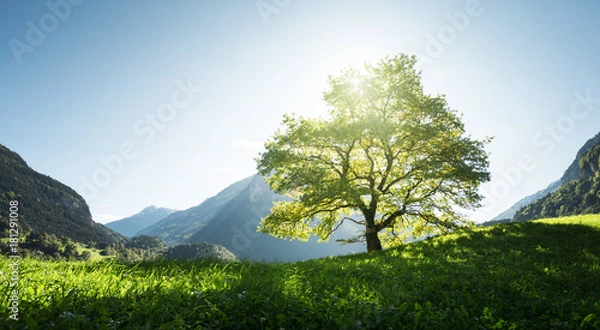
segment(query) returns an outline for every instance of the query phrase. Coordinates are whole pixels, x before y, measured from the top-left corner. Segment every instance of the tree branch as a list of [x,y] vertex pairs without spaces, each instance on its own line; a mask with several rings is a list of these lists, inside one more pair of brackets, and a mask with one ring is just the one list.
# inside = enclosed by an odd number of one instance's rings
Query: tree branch
[[332,234],[338,229],[339,229],[345,220],[349,220],[357,224],[361,225],[365,225],[367,224],[363,221],[357,221],[354,219],[350,217],[345,217],[340,220],[340,221],[327,235],[327,239],[329,239]]
[[378,232],[385,228],[392,227],[395,222],[396,219],[401,216],[405,214],[406,214],[406,205],[403,205],[403,207],[390,215],[384,220],[376,225],[376,229]]
[[364,221],[358,221],[350,217],[345,217],[340,221],[349,220],[359,225],[366,225],[366,222]]

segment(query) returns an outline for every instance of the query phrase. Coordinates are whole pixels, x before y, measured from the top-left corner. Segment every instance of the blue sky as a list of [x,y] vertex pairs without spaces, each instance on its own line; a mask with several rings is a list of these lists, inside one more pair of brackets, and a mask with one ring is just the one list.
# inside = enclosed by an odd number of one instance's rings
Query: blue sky
[[600,27],[598,2],[520,1],[313,1],[281,0],[249,1],[107,1],[79,0],[19,1],[0,1],[0,142],[21,155],[36,171],[52,176],[85,196],[96,221],[105,222],[131,215],[152,204],[178,209],[193,207],[235,181],[255,173],[255,160],[261,145],[276,129],[286,111],[310,117],[326,113],[321,97],[328,75],[337,73],[342,67],[401,53],[418,54],[426,92],[446,95],[451,107],[462,113],[467,131],[475,137],[495,136],[489,148],[493,180],[482,187],[486,206],[470,216],[477,221],[488,220],[523,197],[559,178],[584,142],[600,131]]

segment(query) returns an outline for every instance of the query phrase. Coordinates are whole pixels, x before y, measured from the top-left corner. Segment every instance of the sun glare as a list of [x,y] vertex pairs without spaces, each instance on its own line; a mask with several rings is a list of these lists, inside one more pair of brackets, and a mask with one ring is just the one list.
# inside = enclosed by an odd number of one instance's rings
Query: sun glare
[[357,93],[362,91],[364,83],[363,84],[363,80],[361,76],[357,76],[353,78],[352,78],[350,82],[351,86],[353,92]]

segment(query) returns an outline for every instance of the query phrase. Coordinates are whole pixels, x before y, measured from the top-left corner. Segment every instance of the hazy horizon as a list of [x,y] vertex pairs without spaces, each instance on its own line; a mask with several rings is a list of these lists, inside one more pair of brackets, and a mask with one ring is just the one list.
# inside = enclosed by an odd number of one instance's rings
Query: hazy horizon
[[600,62],[596,57],[600,46],[599,24],[600,3],[592,1],[577,2],[462,1],[434,2],[384,1],[325,1],[306,3],[298,1],[231,1],[226,4],[206,1],[136,2],[52,0],[45,2],[0,2],[2,22],[0,56],[0,106],[2,118],[0,142],[19,154],[34,170],[52,177],[73,188],[87,200],[95,221],[104,223],[130,216],[151,205],[181,210],[194,206],[231,184],[257,172],[255,161],[263,143],[279,127],[283,114],[292,112],[302,116],[326,115],[326,108],[321,96],[329,75],[336,75],[341,68],[402,53],[418,55],[426,93],[445,94],[451,107],[462,113],[467,133],[478,139],[495,137],[487,149],[490,154],[492,181],[482,186],[485,206],[469,216],[479,222],[489,220],[525,196],[536,192],[559,178],[585,142],[600,131]]

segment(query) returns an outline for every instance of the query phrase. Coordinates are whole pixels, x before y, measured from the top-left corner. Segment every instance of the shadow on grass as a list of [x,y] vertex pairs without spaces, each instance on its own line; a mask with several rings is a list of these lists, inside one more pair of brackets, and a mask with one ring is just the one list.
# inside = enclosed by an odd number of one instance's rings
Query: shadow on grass
[[[600,308],[600,231],[589,226],[552,224],[530,222],[467,230],[453,235],[439,237],[382,252],[323,259],[294,263],[268,264],[244,262],[230,264],[199,262],[143,263],[136,266],[124,266],[123,289],[107,288],[105,294],[89,295],[90,288],[68,288],[69,283],[63,284],[70,293],[61,297],[59,302],[37,301],[23,302],[23,312],[41,328],[100,328],[280,328],[490,328],[495,327],[576,328],[597,323]],[[146,278],[152,283],[142,289],[128,282],[128,276],[143,284]]]

